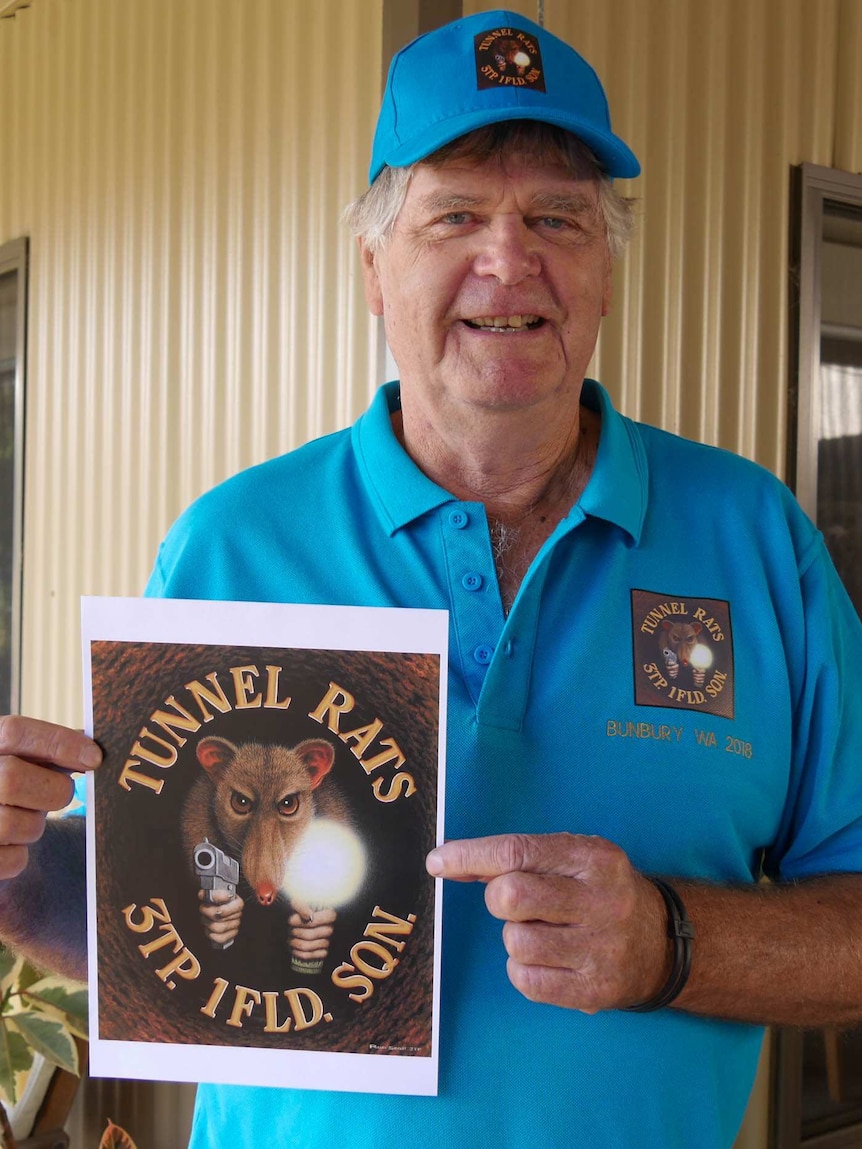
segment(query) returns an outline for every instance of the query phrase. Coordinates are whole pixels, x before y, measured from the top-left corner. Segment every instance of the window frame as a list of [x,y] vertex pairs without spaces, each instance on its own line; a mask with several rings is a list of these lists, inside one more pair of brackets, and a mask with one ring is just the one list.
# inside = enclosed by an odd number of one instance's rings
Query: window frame
[[10,711],[14,713],[20,709],[23,583],[24,478],[27,317],[29,254],[29,245],[26,237],[0,244],[0,276],[12,273],[17,276],[17,301],[15,327],[14,372],[14,448],[12,507],[10,663]]
[[[862,210],[862,176],[805,162],[791,170],[789,237],[790,264],[789,377],[787,481],[806,513],[816,524],[818,505],[818,453],[821,434],[822,388],[821,382],[822,274],[822,253],[825,207],[830,202]],[[769,1147],[775,1149],[862,1149],[862,1120],[848,1112],[846,1124],[828,1131],[807,1132],[803,1125],[804,1032],[796,1029],[779,1029],[774,1032],[771,1063],[772,1095]],[[824,1042],[839,1039],[835,1031],[807,1031],[809,1041],[822,1032]]]
[[832,202],[862,209],[862,176],[805,162],[794,169],[791,196],[791,336],[788,481],[803,509],[815,522],[817,514],[817,474],[822,394],[820,376],[822,241],[825,203]]

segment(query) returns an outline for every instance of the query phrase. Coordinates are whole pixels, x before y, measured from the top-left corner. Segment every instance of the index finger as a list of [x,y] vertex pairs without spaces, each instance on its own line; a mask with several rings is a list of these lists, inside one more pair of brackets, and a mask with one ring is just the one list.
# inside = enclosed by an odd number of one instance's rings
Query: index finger
[[102,762],[102,751],[96,743],[81,732],[50,722],[18,715],[0,715],[0,755],[9,755],[73,771],[92,770]]
[[426,860],[427,871],[434,876],[463,881],[489,881],[504,874],[518,871],[576,877],[581,875],[591,839],[585,836],[566,833],[554,833],[545,835],[511,834],[449,841],[431,851]]
[[201,889],[198,892],[198,899],[202,901],[206,900],[207,905],[220,906],[224,906],[234,900],[238,900],[236,894],[224,889],[207,890]]

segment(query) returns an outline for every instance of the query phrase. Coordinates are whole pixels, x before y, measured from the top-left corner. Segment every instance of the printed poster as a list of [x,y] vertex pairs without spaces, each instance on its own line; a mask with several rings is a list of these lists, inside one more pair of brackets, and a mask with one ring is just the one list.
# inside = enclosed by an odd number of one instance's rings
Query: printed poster
[[91,1070],[95,1076],[434,1095],[437,1088],[441,890],[425,870],[424,857],[442,839],[447,613],[434,611],[89,597],[82,602],[86,728],[106,752],[103,766],[88,778],[88,835]]

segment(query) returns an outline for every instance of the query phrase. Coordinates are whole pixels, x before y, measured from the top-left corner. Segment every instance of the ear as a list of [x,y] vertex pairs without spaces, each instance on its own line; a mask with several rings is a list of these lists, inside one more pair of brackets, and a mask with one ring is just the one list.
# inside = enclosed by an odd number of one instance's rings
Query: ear
[[702,630],[702,624],[696,622],[692,624],[692,628],[695,634],[695,635],[699,635]]
[[613,260],[608,252],[606,259],[606,265],[603,285],[601,315],[604,318],[610,313],[613,295]]
[[366,302],[373,316],[382,316],[384,312],[383,301],[383,293],[378,266],[380,253],[372,253],[363,239],[357,240],[360,257]]
[[668,620],[664,619],[661,624],[662,629],[669,631],[672,629],[673,624]]
[[332,768],[334,761],[334,748],[330,743],[324,740],[307,740],[294,747],[293,751],[309,772],[312,790],[318,787],[325,776]]
[[217,737],[208,737],[200,740],[196,749],[197,758],[201,766],[209,773],[214,770],[223,767],[233,760],[237,751],[237,747],[227,740]]

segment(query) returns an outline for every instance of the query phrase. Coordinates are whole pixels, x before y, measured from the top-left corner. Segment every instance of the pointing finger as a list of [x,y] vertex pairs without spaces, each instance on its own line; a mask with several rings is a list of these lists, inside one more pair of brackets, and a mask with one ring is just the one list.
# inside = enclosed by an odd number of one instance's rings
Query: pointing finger
[[472,839],[452,840],[431,851],[426,860],[427,871],[434,876],[463,881],[488,881],[504,874],[519,871],[575,877],[580,876],[594,857],[596,850],[607,844],[596,838],[565,833],[543,835],[511,834]]
[[235,894],[225,889],[216,889],[212,890],[198,890],[198,899],[202,901],[206,900],[211,905],[220,905],[223,907],[234,900],[240,901]]

